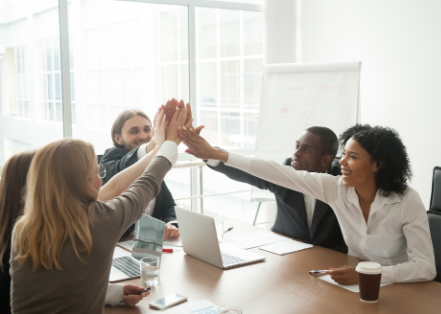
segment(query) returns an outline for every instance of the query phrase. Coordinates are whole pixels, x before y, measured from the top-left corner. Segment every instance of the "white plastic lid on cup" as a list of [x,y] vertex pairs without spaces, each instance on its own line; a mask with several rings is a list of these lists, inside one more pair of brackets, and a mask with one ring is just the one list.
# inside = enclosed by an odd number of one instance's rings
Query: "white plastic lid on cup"
[[367,274],[381,274],[382,272],[382,268],[381,264],[374,262],[371,261],[367,262],[359,262],[357,268],[356,266],[356,271],[360,273]]

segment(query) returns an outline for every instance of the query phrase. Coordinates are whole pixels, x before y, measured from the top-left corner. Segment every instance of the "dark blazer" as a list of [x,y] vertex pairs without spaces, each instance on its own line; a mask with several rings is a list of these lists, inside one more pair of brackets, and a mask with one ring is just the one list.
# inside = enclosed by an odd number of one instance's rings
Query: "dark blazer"
[[[114,147],[106,150],[103,156],[99,156],[99,163],[103,165],[106,169],[106,175],[103,179],[103,185],[107,183],[112,177],[121,171],[137,162],[137,152],[139,147],[129,151],[123,148]],[[176,220],[176,215],[174,207],[176,206],[175,202],[171,193],[164,181],[161,184],[161,189],[159,193],[156,197],[156,201],[152,217],[156,218],[165,222],[166,223]],[[134,228],[133,224],[126,232],[123,237],[131,233]]]
[[[328,204],[316,199],[316,203],[310,231],[307,222],[307,217],[304,199],[304,195],[299,192],[282,187],[259,178],[241,170],[227,166],[222,162],[216,167],[208,166],[214,170],[223,173],[233,180],[249,184],[258,188],[271,191],[275,195],[277,206],[276,220],[271,230],[277,233],[313,244],[321,246],[347,254],[347,247],[344,241],[338,221],[333,211]],[[333,175],[340,175],[340,169],[336,160],[327,172]],[[291,165],[291,157],[285,160],[284,165]]]

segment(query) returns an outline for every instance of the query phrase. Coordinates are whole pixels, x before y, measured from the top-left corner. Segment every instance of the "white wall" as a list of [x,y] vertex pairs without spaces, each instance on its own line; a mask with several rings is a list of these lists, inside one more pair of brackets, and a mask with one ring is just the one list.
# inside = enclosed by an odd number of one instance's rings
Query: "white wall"
[[302,62],[318,62],[356,60],[362,61],[361,90],[361,122],[392,127],[398,131],[407,147],[413,169],[414,177],[410,185],[418,191],[427,209],[430,201],[432,172],[434,166],[441,164],[441,0],[308,0],[302,2],[302,29],[301,50]]
[[263,4],[264,4],[263,16],[264,22],[264,64],[291,63],[296,62],[298,58],[297,43],[299,39],[299,23],[297,23],[297,19],[299,11],[298,1],[294,0],[264,0]]

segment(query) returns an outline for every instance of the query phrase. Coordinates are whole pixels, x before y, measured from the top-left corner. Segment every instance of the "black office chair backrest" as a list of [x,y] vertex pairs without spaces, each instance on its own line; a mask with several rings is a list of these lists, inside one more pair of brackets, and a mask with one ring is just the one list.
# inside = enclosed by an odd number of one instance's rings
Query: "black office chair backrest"
[[340,166],[339,162],[341,158],[342,157],[335,157],[328,170],[328,173],[334,175],[334,176],[341,175],[341,164]]
[[441,211],[441,167],[435,167],[433,171],[432,187],[432,191],[430,205],[430,210],[434,210]]
[[434,249],[437,274],[435,281],[441,282],[441,167],[435,167],[433,172],[432,191],[431,199],[430,204],[430,208],[428,212],[428,217],[431,235]]
[[[334,176],[341,175],[341,167],[339,163],[341,157],[335,157],[328,170],[328,173],[334,175]],[[284,166],[288,166],[291,165],[292,158],[290,157],[291,158],[286,158],[284,162],[283,163]]]

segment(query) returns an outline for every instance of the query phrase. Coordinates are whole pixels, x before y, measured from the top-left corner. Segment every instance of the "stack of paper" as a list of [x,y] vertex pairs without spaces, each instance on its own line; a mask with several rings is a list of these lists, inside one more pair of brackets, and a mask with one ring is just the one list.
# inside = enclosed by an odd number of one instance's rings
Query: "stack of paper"
[[259,230],[261,231],[257,231],[241,235],[224,238],[223,237],[222,242],[244,249],[246,249],[263,246],[269,244],[280,241],[285,240],[286,238],[270,232],[263,230]]
[[[358,284],[350,285],[342,285],[336,282],[332,279],[331,279],[330,275],[326,275],[326,276],[319,277],[319,279],[332,284],[348,290],[354,292],[358,293],[360,292]],[[391,284],[392,283],[382,283],[381,282],[380,287]]]
[[170,238],[164,241],[164,246],[175,246],[182,247],[182,244],[180,236],[179,238]]
[[218,306],[206,300],[202,300],[200,301],[188,302],[170,309],[163,312],[161,313],[168,314],[218,314]]
[[261,247],[259,249],[267,251],[279,255],[283,255],[291,253],[302,250],[308,249],[313,247],[313,245],[304,243],[290,239],[285,239],[285,240]]
[[132,251],[133,244],[133,240],[129,240],[127,241],[122,241],[117,243],[118,246],[122,247],[131,251]]
[[[131,251],[132,251],[133,244],[133,240],[129,240],[127,241],[122,241],[117,243],[118,246],[125,248]],[[166,241],[164,241],[163,249],[173,249],[173,251],[177,251],[182,250],[182,243],[179,247],[179,245],[171,245],[173,244],[168,245],[168,240]],[[173,242],[171,243],[179,243],[176,241],[179,241],[180,244],[180,238]],[[173,238],[172,240],[174,240]]]

